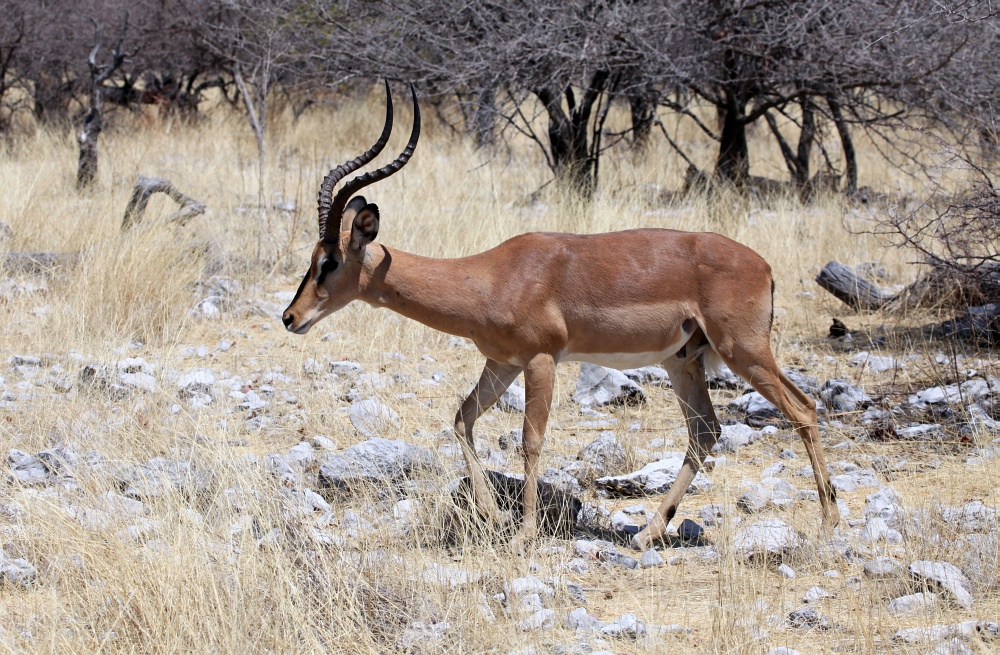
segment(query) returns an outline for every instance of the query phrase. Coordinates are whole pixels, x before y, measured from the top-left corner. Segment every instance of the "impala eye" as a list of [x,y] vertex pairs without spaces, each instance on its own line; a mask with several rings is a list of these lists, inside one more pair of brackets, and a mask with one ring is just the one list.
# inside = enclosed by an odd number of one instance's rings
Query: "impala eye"
[[333,271],[337,268],[338,264],[336,260],[331,258],[324,261],[320,269],[320,271],[317,277],[317,282],[321,284],[324,280],[325,276]]

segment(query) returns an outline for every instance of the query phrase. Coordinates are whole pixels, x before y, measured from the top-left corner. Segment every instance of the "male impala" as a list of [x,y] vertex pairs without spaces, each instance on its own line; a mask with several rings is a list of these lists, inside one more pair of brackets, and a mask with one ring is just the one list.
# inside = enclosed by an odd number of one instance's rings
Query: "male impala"
[[382,134],[370,151],[328,173],[322,184],[318,199],[320,240],[313,251],[310,267],[282,320],[288,330],[303,335],[318,321],[354,300],[389,309],[436,329],[471,339],[487,358],[483,374],[456,416],[455,427],[469,470],[477,510],[494,523],[503,521],[474,448],[473,425],[523,371],[525,380],[526,404],[523,437],[526,480],[523,521],[513,547],[521,550],[535,534],[539,458],[552,398],[556,364],[565,361],[586,361],[622,369],[658,363],[667,370],[689,427],[689,443],[682,469],[652,521],[632,539],[635,548],[646,549],[663,534],[688,487],[721,432],[706,385],[705,358],[719,358],[782,411],[803,439],[816,479],[826,533],[838,523],[839,515],[817,429],[815,403],[782,373],[771,354],[769,336],[773,318],[773,283],[769,265],[751,249],[717,234],[646,228],[596,235],[533,233],[517,236],[484,253],[456,259],[427,258],[373,243],[379,230],[380,212],[355,192],[398,171],[411,157],[420,133],[420,112],[412,86],[414,121],[408,144],[398,158],[381,169],[351,179],[330,201],[333,188],[345,176],[371,161],[387,143],[394,115],[387,83],[387,112]]

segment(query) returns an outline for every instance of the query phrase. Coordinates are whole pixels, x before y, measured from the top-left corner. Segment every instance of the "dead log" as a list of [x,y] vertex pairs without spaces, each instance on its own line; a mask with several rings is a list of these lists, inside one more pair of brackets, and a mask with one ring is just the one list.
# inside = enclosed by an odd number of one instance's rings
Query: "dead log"
[[934,328],[932,333],[939,338],[952,338],[970,341],[992,348],[1000,344],[1000,303],[992,303],[983,306],[969,307],[966,311],[954,318],[944,322]]
[[132,195],[126,208],[121,227],[122,231],[126,231],[141,222],[148,203],[149,198],[152,194],[160,192],[165,193],[179,205],[180,209],[164,218],[165,222],[176,222],[183,226],[188,220],[205,212],[206,205],[188,196],[180,191],[168,180],[161,178],[149,178],[141,174],[136,181]]
[[872,310],[879,309],[896,296],[883,292],[878,286],[859,276],[850,268],[836,261],[830,261],[815,278],[818,285],[854,309]]

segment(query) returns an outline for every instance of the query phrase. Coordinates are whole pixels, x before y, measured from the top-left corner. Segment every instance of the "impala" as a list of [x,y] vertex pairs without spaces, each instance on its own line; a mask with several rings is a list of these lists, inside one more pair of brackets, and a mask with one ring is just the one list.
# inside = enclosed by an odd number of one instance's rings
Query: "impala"
[[777,366],[768,341],[773,321],[773,283],[770,266],[751,249],[720,235],[659,229],[638,229],[595,235],[532,233],[519,235],[483,253],[455,259],[427,258],[374,243],[381,219],[378,207],[355,193],[401,169],[411,157],[420,135],[420,112],[412,85],[414,119],[410,138],[402,153],[386,167],[352,178],[330,199],[338,181],[372,160],[386,145],[393,123],[392,97],[386,82],[387,106],[383,133],[369,151],[331,171],[322,182],[318,199],[320,240],[313,249],[310,266],[282,319],[286,329],[303,335],[320,320],[355,300],[389,309],[438,330],[472,340],[487,360],[481,377],[457,413],[454,427],[469,470],[477,512],[494,523],[504,522],[474,447],[473,425],[522,372],[526,396],[523,436],[524,470],[523,519],[511,545],[521,551],[535,534],[539,458],[552,398],[556,364],[567,361],[585,361],[620,369],[658,364],[667,370],[690,432],[687,453],[678,476],[650,523],[632,539],[634,548],[645,549],[662,536],[687,489],[721,432],[706,385],[705,360],[723,361],[784,413],[804,442],[818,486],[824,532],[830,532],[840,519],[818,431],[815,402],[794,385]]

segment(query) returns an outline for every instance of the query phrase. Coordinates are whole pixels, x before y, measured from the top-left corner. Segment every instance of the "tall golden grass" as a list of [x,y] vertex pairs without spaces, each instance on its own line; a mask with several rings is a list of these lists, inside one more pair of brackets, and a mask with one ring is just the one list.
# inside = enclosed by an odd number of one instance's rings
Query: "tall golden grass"
[[[677,564],[636,571],[592,565],[588,573],[568,573],[573,544],[545,539],[527,560],[480,539],[458,547],[442,545],[441,515],[450,509],[445,487],[457,474],[446,466],[430,489],[414,489],[421,520],[405,535],[383,525],[338,547],[322,546],[310,536],[316,516],[289,515],[280,498],[287,490],[259,461],[312,435],[325,435],[342,449],[359,439],[343,413],[345,385],[305,373],[305,360],[355,359],[369,371],[403,375],[384,389],[369,390],[401,414],[397,437],[431,448],[445,443],[458,402],[478,375],[481,356],[396,315],[352,304],[303,338],[284,333],[279,317],[241,309],[255,300],[283,304],[273,293],[294,291],[316,237],[314,196],[323,173],[367,147],[380,130],[381,92],[271,125],[266,161],[264,213],[258,205],[255,143],[243,119],[219,110],[193,125],[120,115],[103,137],[97,187],[83,195],[74,189],[75,147],[70,131],[36,130],[0,150],[0,218],[13,229],[7,250],[82,252],[80,264],[46,275],[47,292],[9,297],[0,326],[0,353],[43,356],[41,373],[0,370],[17,400],[0,408],[0,448],[35,452],[62,441],[102,452],[110,468],[159,456],[185,459],[213,475],[212,494],[192,498],[178,491],[148,502],[141,517],[110,508],[106,522],[82,520],[79,507],[103,508],[114,483],[106,474],[81,472],[76,488],[26,489],[5,481],[0,488],[0,527],[5,552],[31,560],[39,572],[33,586],[0,585],[0,652],[227,653],[393,652],[408,622],[448,622],[451,627],[442,643],[425,641],[421,652],[504,653],[533,646],[539,654],[580,643],[581,637],[558,624],[552,631],[520,632],[517,612],[506,613],[494,598],[506,580],[527,574],[568,578],[585,589],[588,612],[607,621],[631,611],[650,625],[684,624],[692,630],[639,642],[589,643],[618,652],[762,653],[781,644],[807,652],[924,652],[889,641],[897,627],[996,616],[1000,611],[995,585],[970,612],[943,605],[927,616],[895,618],[884,611],[889,590],[868,583],[857,593],[842,583],[861,569],[822,549],[809,549],[792,562],[799,574],[793,581],[735,560],[727,547],[737,527],[729,523],[711,534],[722,557],[708,561],[695,551],[664,552]],[[811,281],[826,261],[877,262],[904,283],[916,274],[907,254],[845,229],[859,220],[854,207],[834,196],[805,207],[792,198],[761,206],[736,199],[661,201],[660,191],[679,188],[684,171],[681,160],[656,138],[644,158],[617,147],[605,156],[600,190],[589,204],[550,187],[530,199],[550,176],[531,144],[516,139],[494,152],[479,151],[430,116],[411,164],[367,193],[383,209],[379,241],[422,254],[451,257],[479,251],[521,232],[536,230],[601,231],[650,226],[722,232],[753,247],[772,263],[777,284],[775,347],[782,365],[803,365],[820,378],[841,376],[897,394],[954,375],[925,356],[890,380],[849,367],[822,339],[833,314],[857,326],[877,326],[886,317],[852,315]],[[868,444],[829,453],[833,461],[903,454],[919,469],[941,460],[931,473],[903,472],[893,483],[913,508],[974,499],[998,505],[996,470],[967,470],[958,444],[946,455],[894,444]],[[225,392],[197,412],[176,397],[176,375],[200,366],[250,388],[273,383],[272,424],[251,432]],[[140,356],[156,368],[158,391],[117,400],[80,388],[54,394],[52,380],[75,379],[84,364]],[[711,501],[732,505],[746,479],[756,480],[782,447],[805,453],[792,434],[784,433],[747,448],[711,474],[714,488],[685,502],[676,523]],[[658,437],[684,448],[683,420],[670,392],[653,389],[645,407],[613,412],[616,432],[636,459]],[[158,222],[170,201],[154,198],[142,226],[122,235],[118,225],[137,175],[166,177],[210,210],[183,227]],[[596,438],[570,401],[576,368],[561,367],[543,467]],[[237,279],[246,303],[212,320],[193,315],[196,282],[211,272]],[[818,608],[843,626],[831,632],[795,630],[769,617],[785,617],[814,583],[837,592]],[[365,495],[331,498],[339,521],[349,507],[368,519],[392,512],[392,504],[375,488]],[[861,145],[862,183],[893,191],[908,183]],[[949,545],[914,539],[873,549],[906,559],[951,557]],[[483,574],[481,582],[449,588],[421,575],[432,562]],[[785,178],[779,153],[757,134],[753,173]],[[495,410],[477,424],[477,434],[491,445],[520,418]],[[809,536],[816,536],[819,509],[805,502],[782,516]],[[714,153],[686,127],[677,137],[706,168]],[[579,604],[560,591],[549,604],[561,614]],[[917,343],[893,354],[932,354],[943,346]],[[844,496],[856,518],[869,489]],[[437,369],[447,376],[439,387],[420,384]],[[833,427],[825,435],[826,446],[845,440],[845,433]],[[400,150],[407,130],[399,129],[386,151]],[[590,496],[586,500],[613,508],[626,503]],[[298,482],[315,487],[314,466]],[[207,346],[208,357],[188,354],[196,346]],[[396,124],[409,124],[405,108]],[[804,489],[811,480],[790,478]],[[642,431],[625,430],[636,419]]]

